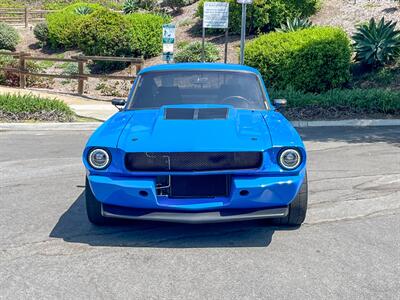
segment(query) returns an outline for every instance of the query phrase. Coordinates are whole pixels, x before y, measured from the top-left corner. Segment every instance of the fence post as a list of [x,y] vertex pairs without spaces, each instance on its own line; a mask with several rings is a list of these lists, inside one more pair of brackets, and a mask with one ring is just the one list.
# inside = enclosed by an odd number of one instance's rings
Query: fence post
[[136,69],[136,74],[137,74],[141,71],[142,67],[142,64],[137,64],[135,65]]
[[25,59],[26,53],[22,52],[21,51],[19,55],[19,59],[20,81],[20,88],[25,89],[26,85],[26,74],[24,73],[26,70],[26,61]]
[[28,26],[28,9],[29,8],[25,7],[24,14],[25,28],[29,27]]
[[78,83],[78,94],[81,95],[83,94],[84,88],[84,80],[83,76],[84,74],[84,61],[80,59],[78,61],[78,76],[79,74]]

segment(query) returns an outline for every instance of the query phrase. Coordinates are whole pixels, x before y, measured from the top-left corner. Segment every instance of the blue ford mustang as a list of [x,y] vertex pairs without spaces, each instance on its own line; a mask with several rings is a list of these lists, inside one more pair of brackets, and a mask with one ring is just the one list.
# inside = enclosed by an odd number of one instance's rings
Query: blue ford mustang
[[307,206],[306,152],[300,137],[293,127],[278,111],[287,101],[278,98],[271,103],[262,79],[258,71],[250,67],[225,64],[188,63],[153,66],[142,70],[134,83],[127,100],[115,99],[112,103],[121,109],[92,134],[83,152],[83,161],[87,170],[86,181],[86,205],[88,218],[93,224],[104,225],[109,218],[119,218],[196,223],[273,218],[280,224],[296,226],[304,222]]

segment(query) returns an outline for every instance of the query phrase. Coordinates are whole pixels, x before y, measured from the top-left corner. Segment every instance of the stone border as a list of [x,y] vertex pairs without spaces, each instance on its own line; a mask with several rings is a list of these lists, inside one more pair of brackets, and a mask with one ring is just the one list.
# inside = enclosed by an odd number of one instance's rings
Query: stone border
[[[57,130],[94,130],[103,123],[99,122],[67,122],[65,123],[0,123],[0,130],[5,131],[24,131]],[[400,126],[400,119],[353,119],[349,120],[329,121],[292,121],[293,126],[297,128],[318,127],[356,127],[379,126]]]

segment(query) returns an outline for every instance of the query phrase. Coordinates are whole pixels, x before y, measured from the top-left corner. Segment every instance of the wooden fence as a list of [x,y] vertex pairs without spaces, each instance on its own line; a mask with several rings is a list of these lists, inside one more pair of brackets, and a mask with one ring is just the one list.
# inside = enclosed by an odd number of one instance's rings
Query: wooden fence
[[[138,72],[142,69],[144,62],[143,58],[131,57],[119,57],[97,56],[86,56],[80,55],[69,58],[43,57],[33,56],[29,53],[23,52],[14,52],[0,51],[0,55],[6,55],[11,56],[19,60],[19,67],[17,68],[2,67],[0,70],[9,72],[19,74],[20,88],[26,88],[26,76],[32,76],[52,78],[70,79],[74,79],[78,80],[78,93],[82,96],[84,88],[84,81],[90,78],[99,78],[119,80],[129,80],[131,81],[135,79]],[[135,75],[128,76],[122,75],[94,74],[88,74],[84,73],[84,65],[91,61],[125,62],[130,63],[131,73],[133,73],[132,67],[135,66]],[[78,73],[69,75],[65,74],[51,74],[30,72],[26,67],[26,60],[41,61],[64,62],[73,62],[78,64]]]
[[[35,23],[39,22],[44,21],[47,14],[57,11],[58,10],[49,10],[31,9],[26,7],[24,8],[0,8],[0,22],[3,22],[11,24],[24,24],[26,29],[30,23]],[[123,11],[113,10],[119,13],[123,13]]]
[[23,23],[27,29],[29,23],[36,23],[44,20],[47,14],[56,11],[54,10],[43,10],[35,9],[37,10],[26,8],[0,8],[0,22],[3,22],[13,24],[19,24]]

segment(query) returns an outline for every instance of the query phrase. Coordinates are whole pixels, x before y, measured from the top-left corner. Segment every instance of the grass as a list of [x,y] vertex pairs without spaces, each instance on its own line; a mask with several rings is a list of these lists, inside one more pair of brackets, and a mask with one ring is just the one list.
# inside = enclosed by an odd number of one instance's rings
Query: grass
[[307,93],[292,90],[276,91],[274,90],[270,91],[271,99],[276,98],[284,98],[288,99],[288,106],[293,108],[297,107],[316,106],[329,108],[336,107],[346,107],[360,109],[373,113],[395,113],[400,114],[400,91],[395,91],[387,89],[373,88],[369,89],[335,89],[321,94]]
[[38,65],[41,67],[39,68],[46,69],[53,67],[55,64],[55,62],[51,61],[40,61],[39,63],[38,61]]
[[284,113],[289,119],[296,120],[334,119],[363,118],[389,118],[394,117],[398,118],[400,115],[400,91],[396,91],[388,89],[380,88],[358,89],[335,89],[320,94],[308,93],[292,90],[270,90],[270,99],[285,98],[288,100],[288,106]]
[[386,87],[394,89],[400,90],[400,67],[396,66],[392,67],[391,65],[386,67],[375,70],[367,71],[359,75],[355,75],[352,84],[352,86],[356,88],[360,87],[363,88],[382,88]]
[[75,117],[75,113],[68,107],[68,105],[61,101],[56,99],[44,98],[30,94],[24,95],[6,93],[8,94],[0,94],[0,119],[3,121],[13,122],[18,121],[50,121],[67,122],[74,121]]

